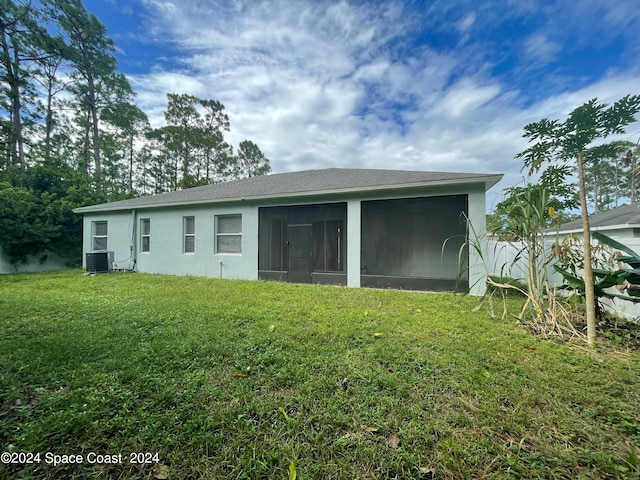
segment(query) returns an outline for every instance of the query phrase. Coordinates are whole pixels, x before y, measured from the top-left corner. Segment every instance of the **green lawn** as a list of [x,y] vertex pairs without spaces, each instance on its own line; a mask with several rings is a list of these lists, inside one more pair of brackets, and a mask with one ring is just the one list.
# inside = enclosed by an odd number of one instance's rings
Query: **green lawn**
[[[0,465],[0,478],[290,479],[295,471],[298,479],[633,478],[640,477],[640,355],[604,347],[593,353],[573,345],[535,339],[513,320],[492,320],[484,310],[473,314],[474,298],[452,295],[132,274],[86,276],[77,270],[60,273],[0,276],[0,442],[3,452],[13,452],[11,460],[27,460],[20,452],[41,455],[35,462]],[[81,462],[53,465],[53,460]]]

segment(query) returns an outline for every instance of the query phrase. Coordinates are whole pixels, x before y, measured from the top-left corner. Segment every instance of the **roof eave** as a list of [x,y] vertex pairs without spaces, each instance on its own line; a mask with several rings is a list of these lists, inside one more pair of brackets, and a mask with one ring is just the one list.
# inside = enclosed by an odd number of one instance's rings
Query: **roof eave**
[[[590,226],[590,231],[602,231],[617,230],[631,228],[640,228],[640,224],[632,223],[634,224],[621,224],[602,226]],[[575,228],[574,229],[564,230],[560,230],[556,233],[562,234],[583,233],[583,228]],[[557,232],[549,232],[554,234]]]
[[234,203],[293,198],[298,197],[315,197],[331,195],[408,190],[426,187],[437,187],[455,185],[484,184],[486,192],[503,178],[502,174],[495,175],[486,175],[475,177],[440,180],[429,182],[417,182],[408,184],[371,186],[321,190],[301,192],[293,192],[274,194],[207,199],[164,202],[140,205],[127,205],[105,204],[93,206],[80,207],[73,210],[74,213],[91,213],[115,211],[173,207],[191,205]]

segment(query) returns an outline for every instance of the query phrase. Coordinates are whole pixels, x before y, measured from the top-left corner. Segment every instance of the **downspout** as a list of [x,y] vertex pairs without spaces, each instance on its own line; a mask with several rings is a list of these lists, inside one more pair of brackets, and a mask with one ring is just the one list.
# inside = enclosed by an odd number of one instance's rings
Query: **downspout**
[[132,239],[130,247],[130,256],[132,261],[132,265],[130,267],[130,271],[135,271],[137,266],[137,254],[136,223],[137,219],[136,210],[132,208]]
[[222,279],[223,277],[222,278],[223,261],[219,261],[219,278]]

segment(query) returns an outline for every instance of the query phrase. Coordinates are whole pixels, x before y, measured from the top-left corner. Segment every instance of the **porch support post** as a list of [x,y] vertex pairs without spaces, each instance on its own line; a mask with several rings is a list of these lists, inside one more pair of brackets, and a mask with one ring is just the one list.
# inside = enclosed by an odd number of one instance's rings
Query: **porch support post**
[[352,287],[360,287],[361,259],[361,200],[349,200],[347,203],[347,286]]
[[477,241],[480,245],[481,254],[474,248],[469,248],[469,283],[471,295],[480,296],[484,295],[486,291],[486,286],[487,266],[484,261],[487,257],[486,219],[485,194],[484,189],[479,188],[468,193],[468,217],[478,238],[470,238],[469,241]]

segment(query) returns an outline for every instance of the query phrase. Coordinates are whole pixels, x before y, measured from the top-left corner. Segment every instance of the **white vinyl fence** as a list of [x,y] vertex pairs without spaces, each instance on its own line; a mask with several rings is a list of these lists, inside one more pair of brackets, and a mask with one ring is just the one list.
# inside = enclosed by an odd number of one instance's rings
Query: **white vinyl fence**
[[7,256],[3,254],[1,247],[0,250],[0,274],[23,273],[31,273],[58,270],[69,268],[65,265],[73,261],[70,259],[66,259],[51,253],[44,253],[34,256],[29,256],[27,263],[11,264]]
[[[508,242],[489,239],[487,243],[486,261],[487,273],[492,276],[509,277],[521,280],[526,283],[527,276],[528,260],[522,242]],[[562,284],[562,276],[559,274],[549,265],[547,268],[547,275],[551,284],[556,285]],[[545,242],[545,251],[550,256],[554,241],[550,240]]]
[[[522,253],[523,245],[519,242],[507,242],[490,239],[487,242],[487,248],[485,260],[488,275],[515,278],[526,283],[528,258]],[[640,305],[618,299],[612,300],[600,299],[605,307],[619,315],[640,322]],[[640,238],[629,238],[611,237],[640,254]],[[550,285],[560,286],[564,279],[549,265],[547,272]],[[554,240],[545,241],[545,250],[550,254]]]

